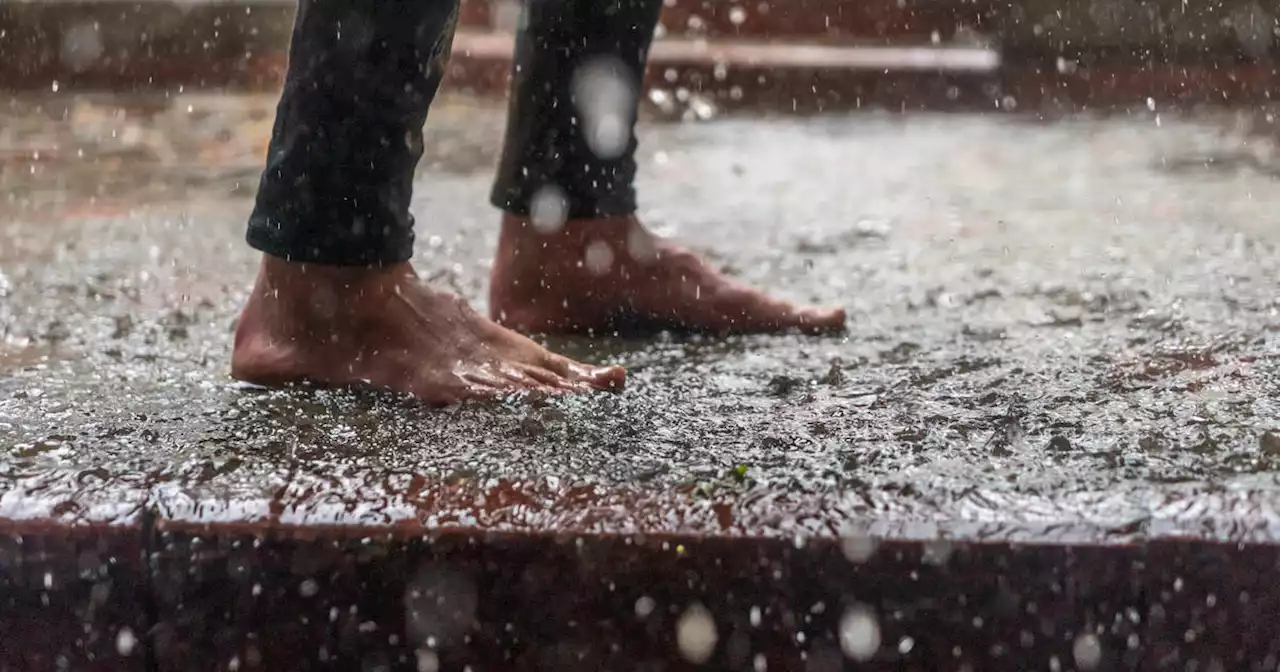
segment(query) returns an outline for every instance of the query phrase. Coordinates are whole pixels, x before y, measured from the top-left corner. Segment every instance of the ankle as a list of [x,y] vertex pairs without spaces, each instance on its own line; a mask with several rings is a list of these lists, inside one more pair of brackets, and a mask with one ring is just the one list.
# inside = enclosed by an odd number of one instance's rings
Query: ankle
[[408,263],[377,267],[342,267],[292,262],[264,254],[257,280],[240,325],[248,329],[264,329],[281,336],[310,338],[331,333],[338,327],[355,328],[366,321],[370,315],[381,313],[376,309],[368,310],[394,294],[399,283],[415,275]]
[[294,262],[270,255],[263,255],[257,282],[259,289],[268,290],[274,295],[307,296],[319,290],[348,294],[357,293],[361,294],[391,291],[397,283],[416,276],[412,266],[406,262],[377,267],[351,266],[337,266]]
[[569,220],[554,228],[539,226],[528,218],[507,214],[503,216],[496,268],[508,265],[513,272],[534,271],[541,273],[548,267],[563,269],[582,268],[602,276],[617,263],[626,264],[634,262],[645,264],[653,260],[658,252],[657,241],[633,215],[594,219]]
[[500,239],[525,249],[544,249],[551,250],[563,248],[579,249],[596,240],[623,240],[632,228],[640,226],[633,215],[586,219],[572,219],[549,225],[538,222],[529,217],[503,213]]

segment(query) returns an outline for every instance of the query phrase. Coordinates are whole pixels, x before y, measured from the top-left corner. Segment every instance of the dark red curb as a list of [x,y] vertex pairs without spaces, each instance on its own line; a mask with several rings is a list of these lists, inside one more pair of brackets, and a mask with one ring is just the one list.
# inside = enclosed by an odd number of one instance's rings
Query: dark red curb
[[[80,534],[47,527],[8,536],[1,564],[7,607],[0,619],[4,669],[148,669],[165,670],[290,669],[656,670],[661,669],[792,670],[1263,669],[1280,654],[1280,592],[1269,578],[1280,562],[1276,547],[1165,540],[1141,544],[1072,546],[1043,543],[882,541],[867,560],[851,561],[837,539],[788,540],[729,537],[500,533],[458,529],[411,535],[387,529],[165,524],[158,526],[150,553],[143,553],[137,528],[118,534]],[[860,666],[842,651],[841,636],[865,636],[866,623],[875,622],[881,644]],[[680,640],[682,617],[715,629],[705,665],[691,663],[700,649]],[[121,654],[122,632],[141,634],[135,647]],[[840,622],[851,613],[863,614],[859,629]]]
[[[313,492],[292,486],[264,501],[223,501],[166,491],[141,519],[106,525],[47,519],[0,522],[0,579],[6,607],[0,614],[0,669],[76,669],[113,670],[343,669],[604,670],[761,669],[780,670],[1272,669],[1280,652],[1280,589],[1271,577],[1280,565],[1280,549],[1265,536],[1239,538],[1144,536],[1143,529],[1182,529],[1176,521],[1106,529],[1076,522],[1042,526],[898,521],[858,513],[851,500],[763,495],[710,500],[588,488],[552,489],[511,484],[441,486],[412,477],[380,494]],[[1240,533],[1255,520],[1219,524]],[[871,627],[879,633],[880,645],[866,649]]]

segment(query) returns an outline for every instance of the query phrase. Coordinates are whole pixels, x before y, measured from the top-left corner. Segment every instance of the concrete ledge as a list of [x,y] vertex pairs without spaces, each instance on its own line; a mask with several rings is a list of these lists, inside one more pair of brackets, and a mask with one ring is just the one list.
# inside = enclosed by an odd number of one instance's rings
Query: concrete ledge
[[[968,535],[936,536],[811,533],[789,539],[729,531],[706,535],[699,518],[718,528],[734,504],[663,499],[633,500],[627,510],[593,508],[590,497],[560,514],[585,516],[578,525],[379,525],[204,522],[158,508],[132,524],[80,526],[52,521],[0,521],[0,577],[6,607],[0,617],[4,668],[117,670],[392,669],[627,670],[682,669],[853,669],[852,649],[864,669],[964,670],[1089,669],[1260,669],[1280,655],[1280,592],[1269,578],[1280,560],[1276,545],[1171,538],[1062,544],[1042,534],[1015,542]],[[515,488],[506,490],[497,512],[546,494]],[[477,492],[436,492],[428,497],[461,502]],[[774,515],[798,514],[802,507],[773,507]],[[867,628],[878,634],[878,645],[866,647]]]

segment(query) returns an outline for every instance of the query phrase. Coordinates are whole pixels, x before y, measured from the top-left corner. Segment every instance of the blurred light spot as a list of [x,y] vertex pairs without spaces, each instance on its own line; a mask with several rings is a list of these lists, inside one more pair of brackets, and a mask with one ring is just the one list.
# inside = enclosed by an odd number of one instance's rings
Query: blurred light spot
[[749,618],[750,622],[753,627],[759,627],[761,622],[762,616],[761,609],[757,606],[752,606],[752,607],[749,613]]
[[566,193],[556,185],[545,185],[537,190],[533,196],[530,208],[531,222],[535,229],[544,234],[550,234],[559,231],[565,224],[568,214],[568,203]]
[[901,655],[905,655],[911,652],[914,647],[914,639],[909,636],[904,636],[899,642],[898,651]]
[[584,264],[588,271],[597,275],[602,275],[610,270],[614,262],[614,254],[610,246],[604,241],[597,240],[591,242],[587,247],[584,254]]
[[646,263],[655,259],[658,253],[656,243],[652,235],[641,226],[636,225],[629,229],[627,237],[627,253],[634,260]]
[[1101,663],[1102,657],[1102,648],[1097,636],[1092,633],[1083,633],[1074,640],[1072,652],[1077,668],[1083,672],[1087,672],[1097,669]]
[[656,604],[652,597],[643,596],[637,600],[634,607],[636,615],[640,618],[646,618],[652,613],[656,606]]
[[132,655],[137,643],[137,637],[130,628],[124,627],[118,633],[116,639],[116,647],[119,655],[127,657]]
[[766,672],[768,668],[766,656],[762,653],[758,653],[754,656],[753,663],[753,672]]
[[415,654],[416,658],[416,668],[418,672],[438,672],[440,666],[437,654],[432,651],[425,649],[418,649]]
[[879,542],[872,536],[859,532],[844,535],[840,542],[843,555],[851,562],[858,564],[866,562],[874,555]]
[[308,579],[302,582],[299,587],[299,594],[303,597],[312,597],[319,593],[319,587],[316,581]]
[[951,541],[944,539],[938,539],[924,544],[922,553],[921,562],[928,565],[937,566],[942,566],[947,563],[953,551],[953,545]]
[[410,645],[434,648],[438,645],[448,645],[462,639],[473,625],[478,605],[478,598],[474,584],[469,577],[448,568],[428,565],[420,570],[406,586],[404,601],[406,613],[406,633]]
[[854,605],[845,611],[839,623],[839,640],[841,649],[847,657],[855,661],[864,662],[872,659],[880,648],[881,642],[881,635],[877,617],[871,609],[864,605]]
[[675,101],[673,100],[670,92],[662,89],[650,89],[649,94],[650,102],[658,108],[662,112],[669,115],[675,111]]
[[582,65],[574,72],[572,86],[574,102],[583,120],[586,140],[592,152],[601,159],[613,159],[622,156],[630,143],[631,126],[635,110],[637,94],[630,69],[624,62],[614,57],[603,57],[590,60]]
[[738,6],[734,6],[730,8],[728,15],[730,22],[734,25],[740,25],[744,23],[746,19],[746,10]]
[[717,109],[714,103],[709,99],[700,95],[692,95],[689,100],[688,105],[693,118],[699,121],[706,121],[717,115]]
[[75,71],[82,71],[92,66],[101,56],[104,50],[97,22],[87,22],[75,25],[68,29],[62,38],[60,52],[61,62]]
[[677,624],[677,644],[682,657],[691,663],[702,664],[709,660],[714,652],[718,639],[717,631],[713,616],[705,607],[695,602],[684,611]]

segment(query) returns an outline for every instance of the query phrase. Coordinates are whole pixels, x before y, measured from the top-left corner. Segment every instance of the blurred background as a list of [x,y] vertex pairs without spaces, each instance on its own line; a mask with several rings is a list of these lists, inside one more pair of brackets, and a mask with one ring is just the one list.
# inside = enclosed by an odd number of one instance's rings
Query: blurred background
[[[651,120],[701,122],[736,113],[791,115],[852,110],[959,110],[1042,118],[1081,111],[1152,115],[1176,109],[1221,116],[1227,133],[1259,136],[1245,151],[1221,150],[1215,160],[1271,171],[1267,132],[1274,118],[1267,106],[1279,80],[1272,57],[1277,38],[1277,4],[1246,0],[1191,2],[1184,0],[788,0],[667,0],[648,71],[644,114]],[[154,199],[186,197],[193,188],[250,195],[269,133],[276,92],[282,80],[295,3],[288,0],[2,0],[0,15],[0,175],[9,191],[4,208],[40,209],[62,205],[105,207],[124,195]],[[447,81],[432,117],[464,114],[472,118],[430,144],[424,165],[447,169],[487,167],[499,141],[512,40],[521,15],[518,0],[465,0]]]

